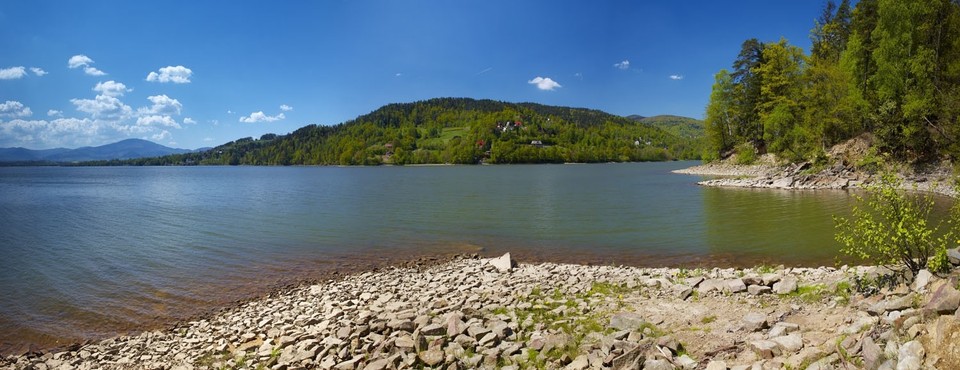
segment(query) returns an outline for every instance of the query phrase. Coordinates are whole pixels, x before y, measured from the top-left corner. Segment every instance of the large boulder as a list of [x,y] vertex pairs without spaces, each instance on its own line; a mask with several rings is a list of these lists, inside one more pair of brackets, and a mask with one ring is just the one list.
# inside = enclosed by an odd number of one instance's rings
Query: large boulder
[[777,294],[788,294],[792,293],[797,290],[798,286],[798,282],[797,278],[791,275],[786,275],[778,282],[773,284],[773,291]]
[[950,314],[956,312],[960,306],[960,291],[957,290],[950,281],[945,281],[930,297],[929,301],[924,305],[924,312],[928,314]]

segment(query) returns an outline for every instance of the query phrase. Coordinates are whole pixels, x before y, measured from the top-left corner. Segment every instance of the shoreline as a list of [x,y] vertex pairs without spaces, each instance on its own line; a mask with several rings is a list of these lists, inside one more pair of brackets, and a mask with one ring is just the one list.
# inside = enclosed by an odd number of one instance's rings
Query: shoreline
[[[858,189],[873,181],[874,175],[859,170],[853,167],[840,164],[817,171],[812,171],[809,163],[782,165],[763,164],[759,165],[741,165],[722,163],[707,163],[671,172],[681,174],[720,177],[698,181],[697,184],[702,186],[793,190],[839,190]],[[926,172],[901,172],[899,176],[903,182],[901,188],[907,190],[926,192],[954,198],[960,198],[960,193],[952,182],[949,166],[941,165]]]
[[770,267],[693,269],[605,266],[547,263],[515,264],[508,255],[498,258],[459,257],[428,266],[397,267],[348,275],[341,279],[286,289],[174,327],[74,346],[63,351],[1,358],[0,368],[56,368],[91,369],[161,368],[174,369],[213,368],[310,368],[365,369],[426,367],[485,368],[612,368],[632,364],[645,364],[645,368],[719,368],[831,366],[854,362],[951,366],[960,347],[960,314],[955,303],[958,270],[943,278],[921,273],[915,284],[881,288],[873,295],[857,291],[862,278],[880,279],[882,267],[803,268]]

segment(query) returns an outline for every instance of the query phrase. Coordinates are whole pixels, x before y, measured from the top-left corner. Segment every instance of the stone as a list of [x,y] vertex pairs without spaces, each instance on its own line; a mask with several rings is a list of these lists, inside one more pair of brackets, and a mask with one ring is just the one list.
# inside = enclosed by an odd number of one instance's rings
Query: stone
[[698,287],[705,279],[700,276],[696,276],[698,277],[692,277],[684,279],[684,285],[694,288]]
[[917,341],[912,341],[902,344],[898,351],[898,355],[897,370],[917,370],[921,369],[922,361],[925,354],[923,346]]
[[564,368],[568,370],[586,370],[589,366],[589,361],[587,355],[580,355]]
[[725,290],[734,293],[739,293],[747,290],[746,284],[740,279],[732,279],[725,282]]
[[[645,353],[652,348],[652,343],[648,341],[640,344],[621,355],[616,357],[612,362],[612,369],[619,369],[638,368],[638,361],[641,361]],[[643,368],[646,369],[648,368],[645,363]]]
[[950,282],[939,285],[941,286],[931,295],[930,299],[924,307],[923,310],[928,313],[949,314],[956,312],[960,306],[960,292]]
[[432,367],[435,366],[444,360],[445,356],[442,350],[436,348],[427,350],[418,353],[418,358],[425,364]]
[[647,321],[640,315],[633,312],[620,312],[611,316],[610,320],[609,327],[618,330],[635,331],[644,325]]
[[947,257],[951,264],[956,265],[960,265],[960,248],[956,248],[952,249],[948,249],[947,252]]
[[744,316],[742,323],[742,329],[748,332],[753,332],[761,330],[767,328],[768,324],[766,316],[762,314],[754,312],[751,312]]
[[767,340],[760,340],[758,341],[754,341],[749,343],[749,347],[759,358],[766,359],[771,359],[775,357],[780,355],[780,349],[776,342],[771,341]]
[[[676,369],[671,363],[666,360],[662,359],[646,359],[643,363],[642,369],[647,370],[674,370]],[[618,369],[616,366],[614,369]]]
[[926,269],[921,269],[917,274],[914,280],[913,287],[914,292],[921,293],[925,292],[928,285],[933,277],[932,273]]
[[705,369],[706,370],[727,370],[728,367],[725,361],[710,361],[707,365]]
[[767,286],[761,285],[749,285],[747,288],[748,293],[755,296],[766,294],[770,293],[772,290],[772,288]]
[[409,351],[413,349],[416,344],[413,338],[407,335],[398,337],[393,344],[398,348]]
[[782,277],[779,282],[773,284],[773,291],[777,294],[783,295],[792,293],[797,290],[798,286],[798,282],[797,278],[791,275],[787,275]]
[[864,366],[866,370],[877,370],[879,367],[886,359],[881,348],[874,341],[870,336],[866,336],[861,347],[861,352],[864,362]]
[[772,338],[771,340],[779,345],[782,351],[786,353],[795,353],[799,351],[803,348],[803,342],[802,337],[800,333],[793,333],[788,335]]
[[723,280],[715,279],[708,279],[700,283],[697,288],[697,292],[700,294],[705,294],[714,291],[723,291],[725,284]]
[[752,275],[747,275],[741,278],[741,279],[744,283],[745,284],[749,286],[752,285],[763,285],[763,279],[759,275],[751,274]]
[[447,319],[446,336],[453,338],[467,331],[468,327],[466,323],[462,319],[462,315],[450,315]]
[[430,324],[425,326],[420,330],[421,334],[429,336],[440,336],[446,334],[447,330],[442,326],[438,324]]
[[697,368],[698,362],[694,360],[690,357],[685,354],[675,360],[678,365],[682,369],[692,370]]
[[783,336],[787,334],[799,331],[800,328],[798,324],[791,323],[787,322],[776,322],[773,326],[768,333],[768,338],[773,338]]
[[782,275],[774,273],[766,273],[768,274],[763,274],[761,277],[762,285],[768,286],[772,286],[774,284],[778,282],[782,279]]
[[677,295],[681,300],[685,300],[691,296],[694,290],[690,287],[684,286],[680,286],[679,290],[677,290]]
[[356,368],[357,363],[363,359],[363,356],[357,356],[349,360],[341,362],[334,366],[334,369],[341,370],[352,370]]
[[486,262],[491,265],[495,267],[498,271],[503,272],[508,272],[512,270],[516,263],[511,259],[510,253],[506,253],[500,257],[487,259]]

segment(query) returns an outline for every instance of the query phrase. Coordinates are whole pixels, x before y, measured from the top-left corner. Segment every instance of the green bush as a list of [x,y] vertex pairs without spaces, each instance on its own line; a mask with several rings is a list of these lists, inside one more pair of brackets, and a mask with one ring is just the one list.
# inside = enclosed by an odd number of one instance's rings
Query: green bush
[[[936,272],[944,272],[950,264],[945,262],[947,245],[956,240],[955,226],[960,216],[957,205],[952,210],[949,219],[937,222],[929,219],[934,203],[931,195],[908,194],[901,186],[901,181],[891,173],[882,173],[878,181],[865,187],[866,193],[864,197],[856,196],[860,204],[854,208],[851,219],[834,217],[837,230],[836,239],[842,245],[841,252],[854,257],[869,260],[879,264],[891,267],[900,265],[915,273],[924,267]],[[941,226],[946,226],[944,232],[941,232]]]
[[757,158],[755,149],[752,143],[747,142],[736,146],[737,160],[737,164],[744,165],[750,165],[756,162]]

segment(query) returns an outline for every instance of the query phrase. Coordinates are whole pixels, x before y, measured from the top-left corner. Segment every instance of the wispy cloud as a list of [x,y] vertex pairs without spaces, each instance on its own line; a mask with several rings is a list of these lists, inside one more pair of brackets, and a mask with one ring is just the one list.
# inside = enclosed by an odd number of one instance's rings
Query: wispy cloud
[[476,73],[476,75],[479,75],[484,74],[493,70],[493,67],[488,67]]
[[186,124],[196,124],[197,122],[193,119],[190,117],[186,117],[183,119],[183,123]]
[[551,91],[556,89],[562,87],[560,84],[548,77],[542,77],[538,76],[533,79],[528,81],[529,85],[530,84],[536,85],[538,89],[547,91]]
[[0,80],[19,79],[26,75],[25,67],[21,66],[16,66],[14,67],[0,69]]
[[96,76],[101,76],[106,75],[106,73],[96,68],[91,66],[94,62],[91,58],[81,54],[72,56],[68,61],[68,67],[72,69],[83,67],[84,71],[87,75]]
[[247,123],[268,122],[272,122],[281,120],[285,118],[284,113],[280,113],[275,116],[269,116],[265,114],[261,111],[251,113],[249,116],[244,116],[240,117],[239,122]]
[[279,107],[281,111],[290,111],[294,109],[293,107],[285,104],[283,104]]
[[169,66],[160,68],[158,72],[151,72],[146,76],[146,81],[165,83],[170,82],[180,84],[189,83],[191,82],[192,70],[179,64],[178,66]]
[[18,101],[7,101],[0,104],[0,117],[27,117],[33,114],[32,113],[31,109]]
[[41,68],[37,67],[30,67],[30,69],[36,76],[41,77],[47,74],[49,73],[47,72]]
[[630,61],[628,60],[623,60],[622,62],[616,63],[613,65],[614,67],[622,70],[626,70],[630,68]]
[[684,77],[683,75],[675,74],[673,75],[671,75],[668,77],[672,80],[680,80],[684,79]]
[[402,77],[403,75],[403,73],[397,72],[396,74],[395,72],[395,77]]

